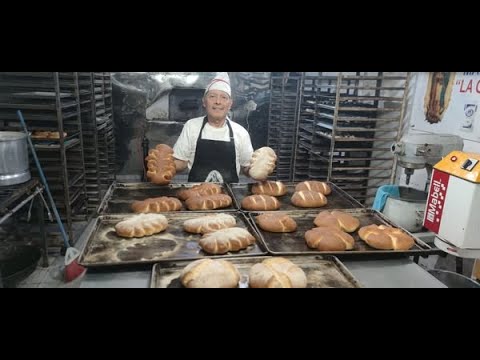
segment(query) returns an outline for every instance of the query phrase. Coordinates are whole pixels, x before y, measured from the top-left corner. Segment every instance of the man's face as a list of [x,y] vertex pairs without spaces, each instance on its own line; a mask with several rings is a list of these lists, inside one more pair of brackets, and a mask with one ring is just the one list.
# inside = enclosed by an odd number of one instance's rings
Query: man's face
[[222,120],[225,119],[232,106],[232,99],[228,95],[228,94],[220,90],[210,90],[203,99],[203,103],[206,109],[208,116],[214,119]]

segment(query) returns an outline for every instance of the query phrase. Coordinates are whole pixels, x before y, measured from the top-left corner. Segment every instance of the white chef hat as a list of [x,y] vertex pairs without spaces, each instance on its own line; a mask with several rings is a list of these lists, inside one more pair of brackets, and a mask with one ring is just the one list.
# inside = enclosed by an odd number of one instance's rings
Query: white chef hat
[[230,80],[229,76],[227,72],[219,72],[215,77],[209,84],[206,89],[205,93],[206,95],[208,91],[213,90],[219,90],[223,91],[229,95],[231,98],[231,91]]

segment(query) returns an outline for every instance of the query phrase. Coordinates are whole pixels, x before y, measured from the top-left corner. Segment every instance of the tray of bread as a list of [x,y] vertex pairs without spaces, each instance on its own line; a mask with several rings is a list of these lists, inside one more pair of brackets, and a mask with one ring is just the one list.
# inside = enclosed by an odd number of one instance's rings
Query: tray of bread
[[361,208],[363,205],[331,182],[312,181],[298,182],[264,181],[266,182],[228,184],[230,191],[233,195],[240,209],[247,212],[254,211],[281,211],[319,209]]
[[267,255],[265,245],[246,215],[240,212],[219,213],[203,212],[177,212],[160,214],[131,214],[101,215],[95,221],[79,260],[80,264],[87,267],[98,267],[151,264],[166,261],[201,259],[207,257],[219,257],[217,258]]
[[434,249],[402,228],[398,227],[382,214],[377,211],[370,209],[352,209],[296,211],[266,212],[251,212],[247,214],[266,246],[270,255],[300,255],[325,254],[346,257],[358,257],[363,255],[371,257],[424,256],[440,254],[438,249]]
[[170,263],[155,264],[152,269],[151,288],[359,288],[364,287],[335,256],[297,256],[271,257],[267,256],[229,259],[205,259],[194,261],[185,261]]
[[183,211],[219,211],[223,212],[238,211],[238,206],[230,190],[225,184],[209,183],[198,183],[159,185],[148,183],[122,183],[114,182],[108,190],[97,211],[98,214],[117,214],[140,213],[157,213]]

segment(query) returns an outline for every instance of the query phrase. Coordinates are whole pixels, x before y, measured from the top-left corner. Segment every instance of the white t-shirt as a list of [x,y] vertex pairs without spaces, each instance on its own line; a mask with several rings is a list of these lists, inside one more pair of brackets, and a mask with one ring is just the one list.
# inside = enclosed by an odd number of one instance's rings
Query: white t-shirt
[[[189,120],[185,123],[182,132],[173,149],[175,158],[179,160],[188,161],[188,168],[191,170],[195,156],[197,142],[204,119],[204,117],[200,117]],[[240,174],[240,166],[249,166],[253,152],[253,148],[249,133],[240,125],[227,119],[231,125],[235,141],[237,174]],[[207,140],[212,140],[230,142],[229,128],[226,122],[222,128],[216,128],[207,123],[202,132],[202,139]]]

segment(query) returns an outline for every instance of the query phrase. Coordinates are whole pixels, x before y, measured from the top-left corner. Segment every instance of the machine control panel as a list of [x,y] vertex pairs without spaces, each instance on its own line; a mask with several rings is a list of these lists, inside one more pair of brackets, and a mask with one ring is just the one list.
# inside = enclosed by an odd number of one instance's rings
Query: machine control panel
[[468,171],[472,171],[477,164],[478,164],[479,160],[475,159],[469,158],[462,164],[462,169]]

